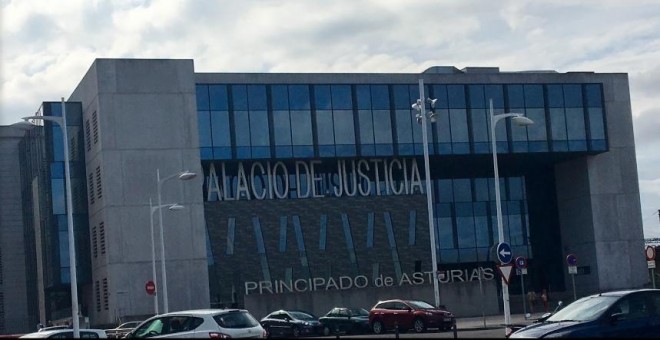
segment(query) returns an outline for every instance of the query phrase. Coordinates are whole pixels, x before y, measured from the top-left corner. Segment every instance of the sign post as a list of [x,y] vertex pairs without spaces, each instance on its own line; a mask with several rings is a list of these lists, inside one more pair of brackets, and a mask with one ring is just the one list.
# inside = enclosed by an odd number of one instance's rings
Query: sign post
[[525,257],[519,256],[515,258],[515,263],[517,270],[517,272],[519,272],[521,280],[522,299],[523,303],[523,309],[525,317],[526,319],[527,317],[526,300],[525,291],[524,278],[524,274],[526,274],[527,260]]
[[570,275],[571,273],[572,283],[573,289],[574,301],[577,300],[576,295],[575,280],[575,276],[577,273],[577,259],[576,255],[571,253],[572,254],[567,255],[566,260],[566,261],[568,265],[568,271]]
[[655,267],[655,255],[656,257],[655,247],[651,246],[647,246],[645,250],[645,254],[648,268],[651,270],[651,274],[653,287],[654,289],[656,288],[655,279],[655,275],[654,271]]

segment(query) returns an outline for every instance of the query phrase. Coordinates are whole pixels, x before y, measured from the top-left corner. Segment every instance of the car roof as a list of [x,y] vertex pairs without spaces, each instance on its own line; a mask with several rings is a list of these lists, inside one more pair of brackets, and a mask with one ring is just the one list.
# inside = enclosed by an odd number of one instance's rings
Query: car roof
[[621,290],[609,291],[596,294],[591,295],[593,296],[610,296],[619,297],[635,293],[644,292],[660,292],[660,289],[649,289],[643,288],[645,289],[633,289]]
[[184,314],[189,315],[213,315],[231,312],[236,311],[248,311],[244,309],[195,309],[193,310],[185,310],[181,311],[171,312],[164,314],[158,315],[161,316],[180,315]]
[[[46,338],[51,335],[61,333],[67,332],[71,332],[74,330],[71,328],[68,328],[64,329],[55,329],[38,332],[30,333],[26,334],[20,337],[31,338]],[[93,332],[97,333],[101,332],[104,334],[106,334],[105,330],[101,329],[86,329],[82,328],[78,330],[80,331],[78,332]]]

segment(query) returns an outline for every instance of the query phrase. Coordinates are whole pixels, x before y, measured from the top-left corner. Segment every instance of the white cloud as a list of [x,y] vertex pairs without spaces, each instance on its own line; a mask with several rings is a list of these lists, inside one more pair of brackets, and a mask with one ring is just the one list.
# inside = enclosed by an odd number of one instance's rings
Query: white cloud
[[530,69],[628,73],[629,77],[638,159],[644,214],[660,207],[660,192],[655,184],[660,175],[660,156],[656,151],[660,145],[660,109],[657,98],[660,88],[660,4],[653,0],[638,0],[633,3],[616,0],[516,0],[494,1],[460,0],[338,0],[320,1],[298,0],[91,0],[68,0],[55,3],[47,0],[2,0],[1,25],[2,96],[0,100],[0,125],[10,124],[37,109],[41,102],[68,96],[96,58],[193,58],[197,72],[420,72],[431,66],[496,66],[506,72]]

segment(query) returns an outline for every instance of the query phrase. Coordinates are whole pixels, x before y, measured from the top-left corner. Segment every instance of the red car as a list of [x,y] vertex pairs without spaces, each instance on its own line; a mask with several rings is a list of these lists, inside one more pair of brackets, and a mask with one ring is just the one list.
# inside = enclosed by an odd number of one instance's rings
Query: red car
[[395,300],[380,301],[369,311],[369,323],[372,331],[376,334],[381,334],[386,331],[395,330],[397,326],[400,331],[405,331],[412,329],[418,333],[426,331],[429,328],[436,328],[443,331],[447,331],[451,329],[455,322],[454,316],[451,312],[437,308],[427,302],[415,300],[407,300],[393,299]]

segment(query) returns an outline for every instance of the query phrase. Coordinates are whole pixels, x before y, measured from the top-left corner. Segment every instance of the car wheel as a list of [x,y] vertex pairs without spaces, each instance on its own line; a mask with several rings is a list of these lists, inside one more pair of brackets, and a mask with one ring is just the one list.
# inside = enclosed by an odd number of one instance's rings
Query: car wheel
[[292,333],[293,337],[297,337],[296,338],[300,336],[300,329],[296,326],[295,325],[292,329]]
[[420,333],[425,331],[426,330],[426,326],[423,320],[419,318],[418,318],[414,320],[413,327],[416,333]]
[[324,326],[323,329],[323,335],[327,336],[330,335],[331,331],[329,327],[328,326]]
[[384,331],[382,322],[378,321],[375,321],[372,325],[372,330],[374,334],[380,334]]

